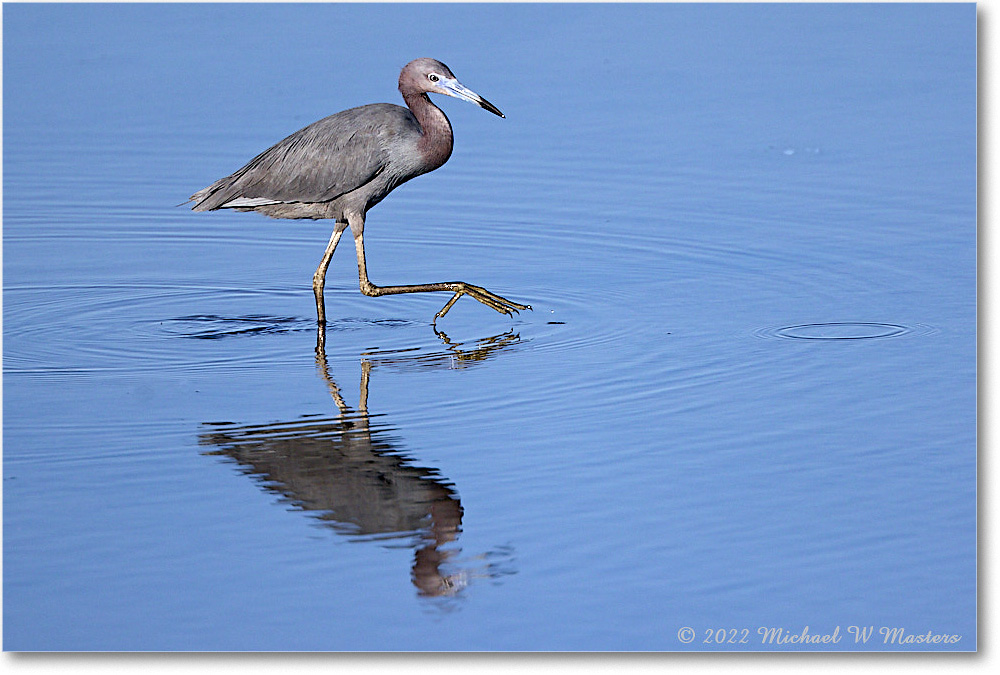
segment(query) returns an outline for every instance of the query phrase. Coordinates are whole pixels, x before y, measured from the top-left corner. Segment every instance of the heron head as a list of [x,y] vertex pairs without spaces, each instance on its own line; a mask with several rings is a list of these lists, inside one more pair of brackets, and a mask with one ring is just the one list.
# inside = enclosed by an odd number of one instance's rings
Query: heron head
[[401,93],[416,92],[436,93],[454,97],[473,103],[494,114],[504,118],[504,114],[491,103],[478,94],[461,84],[446,65],[434,59],[426,58],[422,58],[412,61],[404,67],[400,75],[399,86]]

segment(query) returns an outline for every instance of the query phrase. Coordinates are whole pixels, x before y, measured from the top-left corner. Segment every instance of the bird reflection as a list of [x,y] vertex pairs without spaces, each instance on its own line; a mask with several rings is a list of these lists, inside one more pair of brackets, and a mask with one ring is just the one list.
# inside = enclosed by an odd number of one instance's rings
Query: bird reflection
[[363,353],[358,407],[352,410],[330,372],[324,347],[325,336],[321,327],[315,354],[317,368],[338,410],[334,417],[307,416],[294,421],[259,425],[206,424],[214,429],[200,436],[200,444],[217,448],[204,454],[229,457],[269,491],[280,494],[284,501],[313,514],[323,525],[354,540],[404,542],[415,549],[410,578],[421,597],[454,596],[476,578],[496,579],[511,572],[511,550],[501,547],[474,558],[464,558],[456,543],[462,528],[463,509],[456,489],[436,469],[417,466],[400,449],[402,444],[387,424],[368,411],[368,393],[372,370],[378,366],[463,368],[491,357],[499,350],[520,342],[519,335],[507,333],[480,341],[469,347],[451,342],[442,332],[437,334],[446,349],[431,353],[422,350]]

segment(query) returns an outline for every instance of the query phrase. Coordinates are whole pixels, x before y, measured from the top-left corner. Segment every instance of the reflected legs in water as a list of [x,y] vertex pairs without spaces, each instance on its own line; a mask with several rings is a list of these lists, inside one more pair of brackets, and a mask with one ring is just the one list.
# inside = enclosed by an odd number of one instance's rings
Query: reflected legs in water
[[[420,498],[429,510],[429,529],[421,535],[423,543],[414,553],[414,560],[411,570],[411,580],[422,596],[434,597],[452,595],[466,585],[468,573],[460,570],[453,573],[446,573],[440,568],[458,552],[442,548],[456,540],[460,533],[463,510],[457,496],[450,487],[422,477],[418,482],[420,489],[407,492],[407,494],[422,494]],[[344,421],[349,424],[351,437],[356,446],[363,441],[367,443],[374,460],[377,453],[371,440],[372,431],[369,426],[368,393],[372,362],[367,359],[361,359],[361,375],[357,415],[353,415],[340,390],[330,373],[326,354],[323,348],[325,327],[321,324],[318,328],[316,359],[317,370],[324,381]],[[400,465],[400,472],[393,481],[413,480],[407,476],[405,465]]]

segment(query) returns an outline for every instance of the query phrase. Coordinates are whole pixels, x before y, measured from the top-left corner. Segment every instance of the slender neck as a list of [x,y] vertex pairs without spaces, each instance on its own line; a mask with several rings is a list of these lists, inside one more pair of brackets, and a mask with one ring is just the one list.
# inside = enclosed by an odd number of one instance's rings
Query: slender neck
[[427,163],[427,171],[435,169],[444,164],[450,156],[453,148],[453,134],[451,125],[444,112],[432,103],[426,93],[404,93],[402,96],[421,127],[422,135],[418,143],[418,148]]

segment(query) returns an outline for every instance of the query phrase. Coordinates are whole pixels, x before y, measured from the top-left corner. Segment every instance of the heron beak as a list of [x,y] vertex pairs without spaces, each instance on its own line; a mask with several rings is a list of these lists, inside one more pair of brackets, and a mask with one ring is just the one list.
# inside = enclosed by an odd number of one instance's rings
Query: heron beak
[[442,79],[438,86],[442,89],[441,93],[451,96],[473,103],[498,116],[505,119],[505,115],[491,103],[479,95],[455,80]]

